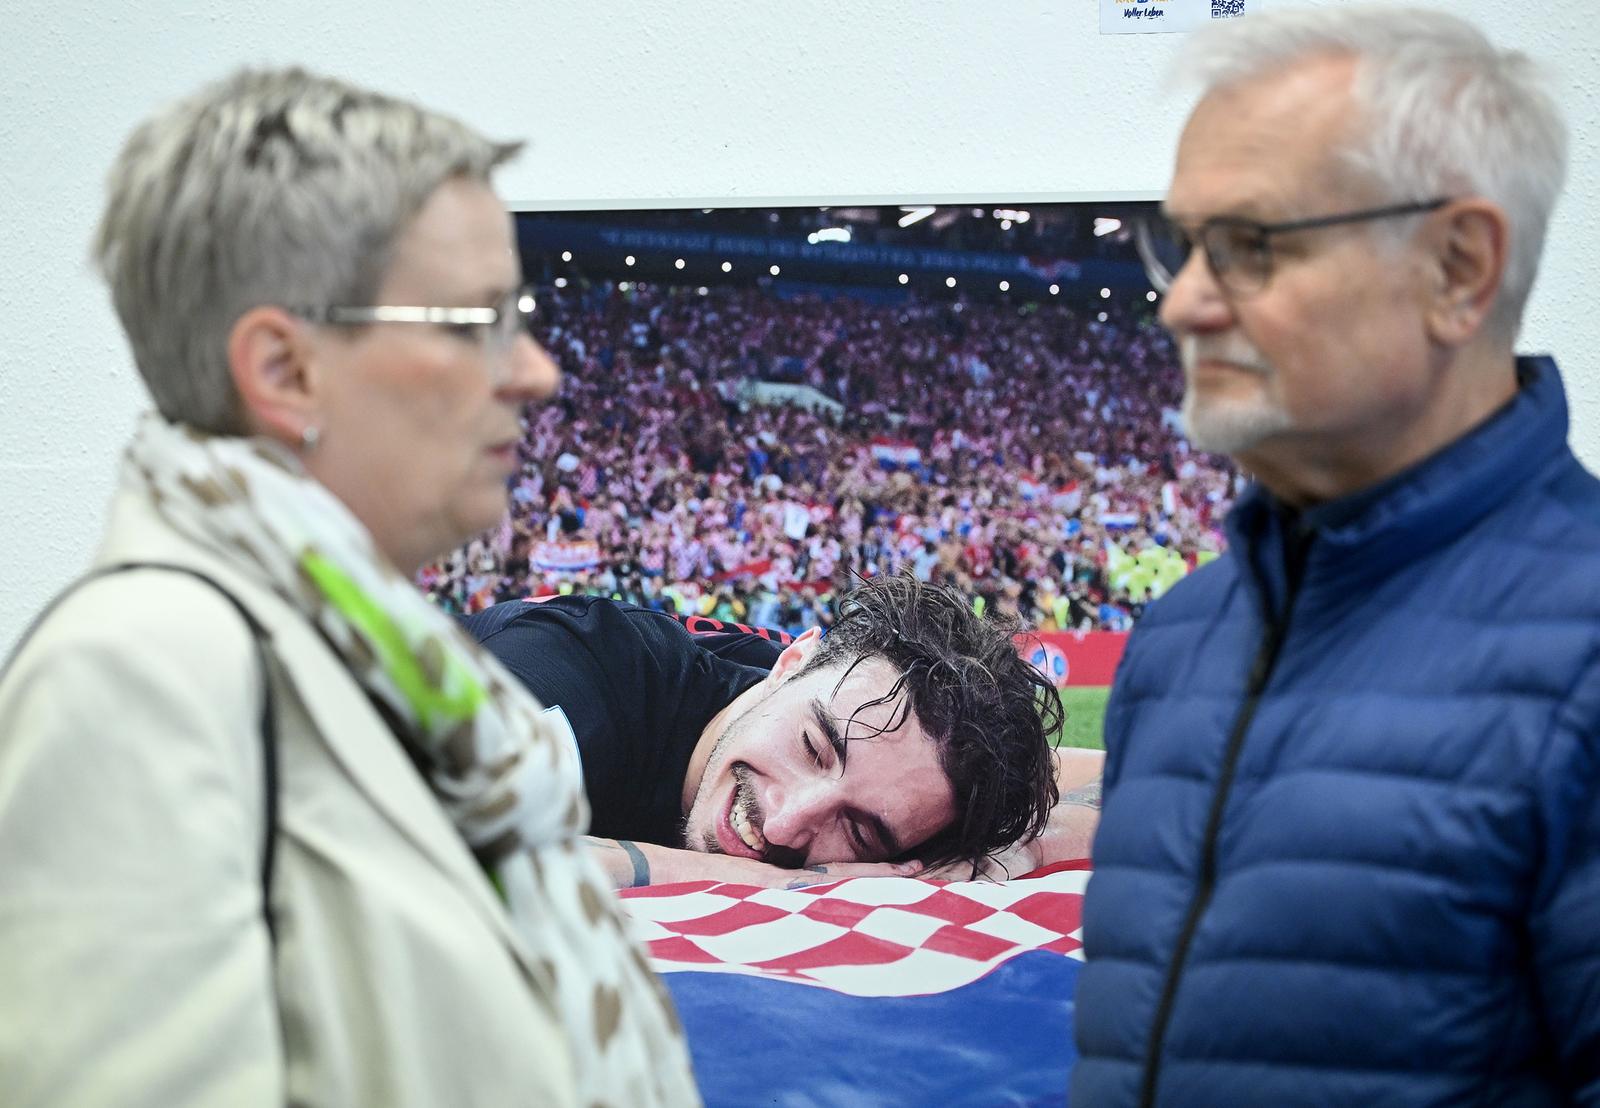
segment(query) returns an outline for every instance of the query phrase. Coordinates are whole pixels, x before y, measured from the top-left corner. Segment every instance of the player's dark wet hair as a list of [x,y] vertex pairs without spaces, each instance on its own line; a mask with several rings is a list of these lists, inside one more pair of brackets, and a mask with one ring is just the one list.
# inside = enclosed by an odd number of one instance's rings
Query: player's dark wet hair
[[895,704],[894,715],[882,729],[840,728],[856,742],[898,728],[911,712],[939,748],[941,764],[953,787],[957,815],[951,826],[907,854],[931,866],[955,862],[976,862],[1041,832],[1058,797],[1049,737],[1059,729],[1064,713],[1050,681],[1019,654],[1014,637],[1020,631],[1016,620],[996,615],[980,618],[960,592],[900,574],[867,581],[844,599],[837,623],[823,638],[802,673],[843,665],[840,683],[864,660],[881,656],[901,674],[885,695],[862,706]]

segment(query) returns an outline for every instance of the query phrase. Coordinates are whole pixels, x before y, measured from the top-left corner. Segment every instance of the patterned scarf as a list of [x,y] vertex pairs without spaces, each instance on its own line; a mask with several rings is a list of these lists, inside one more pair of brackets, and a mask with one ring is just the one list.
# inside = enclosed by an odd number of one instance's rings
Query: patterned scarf
[[499,891],[532,957],[531,984],[566,1027],[582,1103],[620,1105],[690,1105],[699,1103],[680,1027],[667,994],[630,937],[614,896],[578,839],[590,820],[576,747],[547,721],[537,701],[377,552],[367,531],[341,502],[306,473],[294,453],[268,440],[211,436],[151,415],[143,419],[125,456],[122,483],[144,494],[173,527],[258,578],[306,615],[337,651],[355,681],[386,706],[402,728],[398,737]]

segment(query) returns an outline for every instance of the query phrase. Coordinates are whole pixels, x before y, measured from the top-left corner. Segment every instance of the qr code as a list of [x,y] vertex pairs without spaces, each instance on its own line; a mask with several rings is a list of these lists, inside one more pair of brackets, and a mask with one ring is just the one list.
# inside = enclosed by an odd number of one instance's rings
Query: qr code
[[1221,19],[1244,15],[1245,0],[1210,0],[1211,19]]

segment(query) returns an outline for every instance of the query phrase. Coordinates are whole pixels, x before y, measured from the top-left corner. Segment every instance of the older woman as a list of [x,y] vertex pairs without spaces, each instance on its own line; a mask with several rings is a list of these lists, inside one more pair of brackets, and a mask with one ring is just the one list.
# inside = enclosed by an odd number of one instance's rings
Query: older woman
[[409,584],[419,565],[496,522],[503,511],[522,405],[554,391],[558,370],[528,336],[509,219],[487,178],[514,150],[413,105],[292,70],[242,73],[160,114],[135,131],[115,166],[95,252],[155,406],[129,443],[97,570],[47,612],[0,680],[0,1078],[7,1104],[342,1105],[680,1104],[697,1100],[677,1022],[598,875],[575,845],[587,819],[575,750],[553,720]]

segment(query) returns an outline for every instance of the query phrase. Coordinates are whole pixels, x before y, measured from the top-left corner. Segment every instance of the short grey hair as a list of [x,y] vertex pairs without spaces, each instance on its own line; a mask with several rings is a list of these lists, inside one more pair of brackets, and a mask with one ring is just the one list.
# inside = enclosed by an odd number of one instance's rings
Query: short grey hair
[[452,118],[339,81],[291,68],[241,71],[154,115],[132,133],[108,176],[108,201],[94,240],[94,260],[107,282],[141,374],[163,416],[218,434],[244,434],[246,418],[228,366],[227,341],[234,322],[253,306],[369,304],[383,281],[396,239],[437,188],[454,177],[484,181],[522,145],[490,141]]
[[1534,63],[1524,53],[1497,49],[1475,25],[1443,11],[1376,4],[1341,5],[1314,9],[1276,9],[1202,29],[1185,44],[1174,70],[1179,82],[1198,84],[1203,94],[1265,76],[1315,56],[1353,57],[1357,64],[1353,95],[1366,124],[1360,139],[1341,153],[1346,164],[1398,203],[1475,194],[1504,209],[1511,227],[1507,270],[1487,326],[1493,334],[1514,340],[1538,269],[1549,219],[1566,174],[1568,138],[1561,111]]

